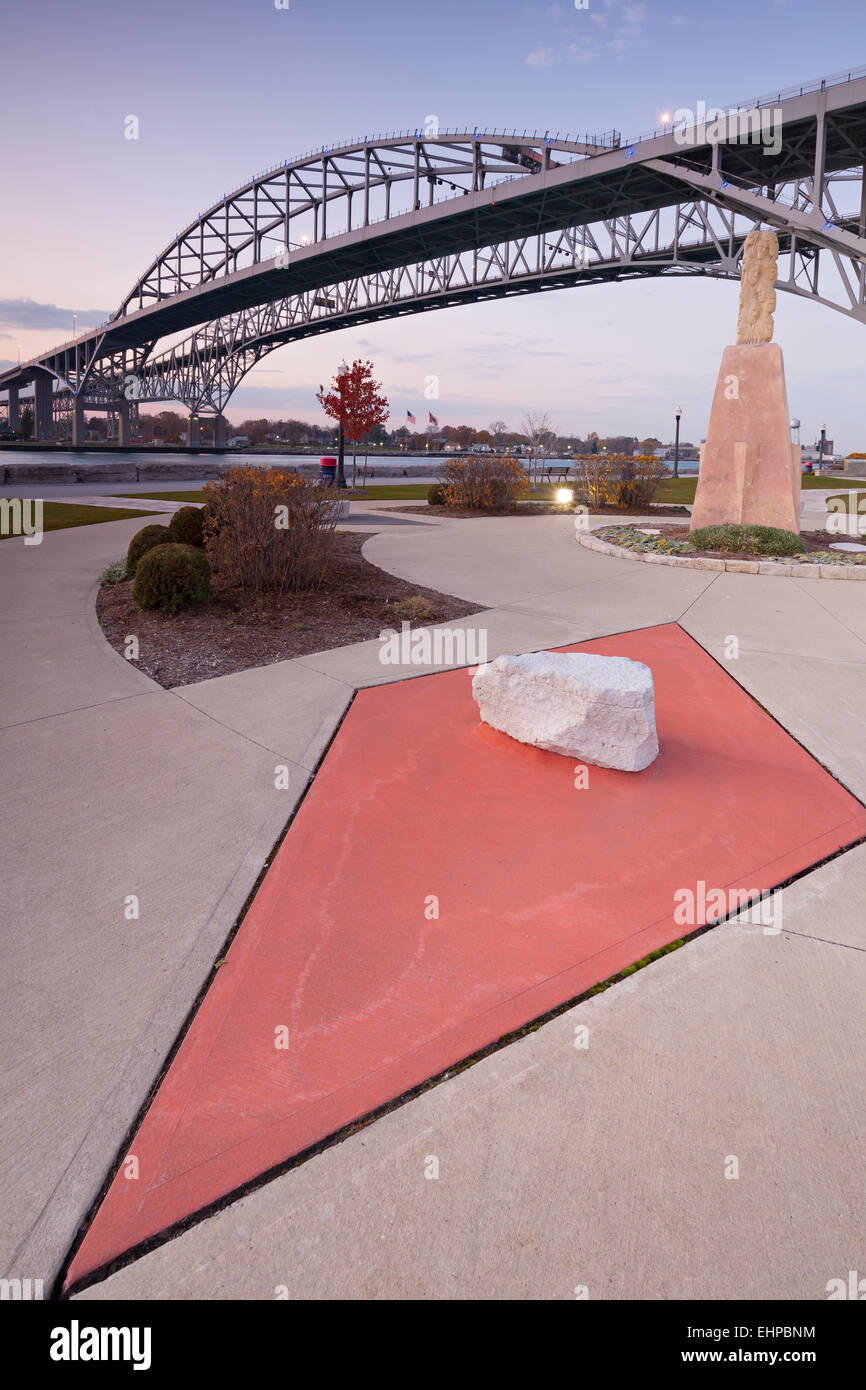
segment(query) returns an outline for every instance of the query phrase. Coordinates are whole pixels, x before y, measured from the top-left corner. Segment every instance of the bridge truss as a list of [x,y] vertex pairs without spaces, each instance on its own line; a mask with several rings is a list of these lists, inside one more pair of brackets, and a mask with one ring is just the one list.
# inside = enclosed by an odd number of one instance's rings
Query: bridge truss
[[18,389],[33,382],[40,437],[47,437],[53,412],[71,414],[73,440],[81,433],[84,409],[109,409],[127,422],[130,404],[171,400],[218,419],[247,372],[269,352],[296,339],[380,319],[520,294],[656,276],[699,275],[735,280],[747,231],[762,224],[776,228],[782,252],[778,287],[866,322],[866,75],[846,74],[754,106],[780,132],[772,152],[743,125],[719,139],[697,130],[685,141],[668,129],[629,145],[615,133],[576,140],[553,133],[415,131],[315,152],[259,175],[200,215],[157,256],[108,322],[0,376],[0,391],[9,390],[9,418],[18,410]]

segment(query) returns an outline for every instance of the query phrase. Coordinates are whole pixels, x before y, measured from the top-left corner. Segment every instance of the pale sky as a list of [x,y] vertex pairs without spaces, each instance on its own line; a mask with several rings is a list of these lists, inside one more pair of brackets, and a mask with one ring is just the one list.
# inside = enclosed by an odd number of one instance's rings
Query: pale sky
[[[579,11],[571,0],[530,5],[514,0],[447,0],[413,5],[401,0],[293,0],[278,10],[272,0],[155,0],[146,6],[87,0],[77,7],[47,0],[38,7],[6,7],[0,116],[4,127],[0,247],[0,362],[31,356],[81,328],[108,315],[162,247],[200,211],[257,172],[311,148],[418,125],[434,113],[444,128],[509,126],[577,132],[617,129],[632,138],[659,125],[659,112],[705,103],[724,107],[866,62],[866,8],[861,0],[730,0],[722,6],[689,0],[593,0]],[[683,406],[683,437],[702,439],[722,348],[735,337],[737,285],[695,278],[581,288],[413,316],[285,346],[268,356],[241,384],[227,412],[234,421],[255,413],[319,420],[315,391],[345,357],[370,357],[392,405],[392,428],[412,409],[422,423],[431,407],[441,423],[486,425],[500,416],[514,429],[527,410],[547,410],[561,432],[672,436],[674,406]],[[866,449],[862,380],[866,359],[866,325],[820,305],[780,293],[775,332],[786,356],[790,412],[802,420],[804,443],[813,440],[824,421],[839,450]],[[124,139],[124,119],[139,118],[140,139]],[[424,381],[439,377],[439,401],[425,400]]]

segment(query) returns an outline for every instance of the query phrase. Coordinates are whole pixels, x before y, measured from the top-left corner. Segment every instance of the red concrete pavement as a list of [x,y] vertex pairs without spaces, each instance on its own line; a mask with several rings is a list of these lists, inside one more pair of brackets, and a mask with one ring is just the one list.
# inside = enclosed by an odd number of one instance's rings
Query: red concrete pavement
[[466,670],[431,675],[358,692],[347,717],[127,1153],[138,1160],[137,1178],[122,1164],[71,1265],[66,1286],[457,1062],[692,929],[674,922],[674,893],[681,888],[768,890],[866,834],[866,811],[790,737],[679,627],[671,623],[568,648],[642,660],[653,669],[661,753],[656,763],[640,775],[590,768],[588,788],[576,789],[574,761],[523,746],[479,723]]

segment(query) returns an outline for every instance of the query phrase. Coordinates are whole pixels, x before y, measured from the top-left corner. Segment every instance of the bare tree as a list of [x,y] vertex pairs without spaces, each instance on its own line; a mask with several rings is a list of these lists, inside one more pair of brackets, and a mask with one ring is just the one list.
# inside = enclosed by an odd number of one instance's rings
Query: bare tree
[[539,461],[544,459],[555,437],[551,424],[548,412],[527,412],[522,423],[521,432],[527,436],[530,442],[530,455],[533,478],[536,482]]

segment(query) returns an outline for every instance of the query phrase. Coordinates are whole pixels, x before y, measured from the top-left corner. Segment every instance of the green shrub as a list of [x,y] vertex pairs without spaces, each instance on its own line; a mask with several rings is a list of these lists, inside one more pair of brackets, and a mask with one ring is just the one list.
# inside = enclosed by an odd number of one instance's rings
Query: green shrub
[[204,518],[202,509],[194,506],[184,506],[174,513],[169,524],[169,530],[174,542],[199,548],[203,548],[204,542]]
[[171,542],[173,538],[167,525],[151,524],[143,528],[134,535],[129,545],[127,555],[127,565],[128,575],[134,577],[138,563],[144,554],[154,547]]
[[111,564],[100,574],[99,581],[102,586],[115,584],[123,581],[128,577],[127,560],[123,558]]
[[441,483],[436,483],[429,487],[427,493],[427,503],[431,506],[446,506],[446,499],[444,489]]
[[207,558],[203,551],[187,545],[169,543],[155,546],[140,559],[135,573],[133,597],[141,609],[157,609],[172,615],[187,603],[203,602],[211,596],[210,579],[211,569]]
[[800,537],[793,532],[766,526],[725,523],[720,525],[699,528],[690,534],[690,544],[698,549],[773,556],[798,554],[804,550],[804,545]]

